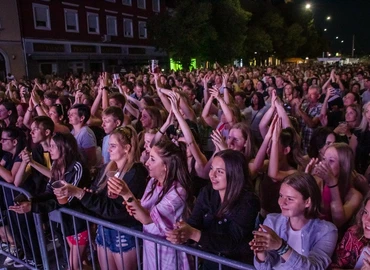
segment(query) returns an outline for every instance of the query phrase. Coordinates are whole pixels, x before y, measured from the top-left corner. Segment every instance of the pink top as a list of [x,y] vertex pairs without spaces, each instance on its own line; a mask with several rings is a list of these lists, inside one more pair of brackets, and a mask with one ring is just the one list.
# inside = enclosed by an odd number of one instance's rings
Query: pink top
[[331,195],[330,188],[328,188],[325,184],[322,193],[323,208],[322,209],[323,215],[322,219],[332,222],[331,209],[330,205],[331,203]]
[[[145,225],[143,225],[143,231],[149,233],[165,238],[165,232],[174,229],[173,225],[182,219],[184,211],[186,208],[186,191],[176,181],[158,204],[155,204],[163,187],[161,186],[156,186],[154,191],[151,197],[147,197],[147,195],[150,191],[155,178],[151,178],[147,185],[144,195],[143,195],[141,203],[143,207],[150,211],[150,215],[152,219],[153,223]],[[176,268],[176,257],[174,248],[158,245],[157,247],[158,269],[164,270],[183,269],[192,269],[194,264],[190,262],[186,254],[182,252],[178,252],[178,265]],[[143,269],[148,270],[156,269],[156,263],[155,244],[152,242],[144,240]]]

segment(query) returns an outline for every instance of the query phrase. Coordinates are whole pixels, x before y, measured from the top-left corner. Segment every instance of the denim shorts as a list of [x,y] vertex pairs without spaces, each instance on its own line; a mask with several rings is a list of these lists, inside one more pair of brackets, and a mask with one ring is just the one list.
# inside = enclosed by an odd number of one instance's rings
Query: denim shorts
[[[135,242],[135,237],[133,236],[122,233],[120,233],[114,229],[106,228],[100,225],[98,225],[96,240],[97,245],[104,247],[104,246],[114,253],[127,252],[136,247]],[[103,235],[104,233],[104,237],[103,239]]]

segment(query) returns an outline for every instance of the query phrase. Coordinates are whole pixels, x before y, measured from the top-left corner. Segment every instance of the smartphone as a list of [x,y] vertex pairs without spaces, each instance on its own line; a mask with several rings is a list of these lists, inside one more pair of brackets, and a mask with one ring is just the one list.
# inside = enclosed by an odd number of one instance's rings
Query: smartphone
[[19,205],[20,203],[29,201],[29,199],[24,194],[20,194],[16,196],[16,198],[15,196],[13,200],[14,204]]

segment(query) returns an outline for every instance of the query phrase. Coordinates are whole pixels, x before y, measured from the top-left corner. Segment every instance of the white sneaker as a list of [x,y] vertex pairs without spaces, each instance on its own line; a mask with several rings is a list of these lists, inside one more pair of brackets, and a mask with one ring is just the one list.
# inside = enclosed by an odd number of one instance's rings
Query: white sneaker
[[[3,263],[4,266],[10,266],[14,264],[14,260],[10,257],[6,257],[6,258]],[[10,254],[16,257],[17,256],[16,247],[14,246],[10,246]]]

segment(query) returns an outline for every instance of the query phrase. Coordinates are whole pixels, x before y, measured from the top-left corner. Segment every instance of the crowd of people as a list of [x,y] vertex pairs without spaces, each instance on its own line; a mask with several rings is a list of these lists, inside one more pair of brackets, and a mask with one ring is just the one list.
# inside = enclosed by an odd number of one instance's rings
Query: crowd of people
[[[9,204],[9,219],[0,223],[0,238],[3,248],[33,267],[40,267],[42,263],[36,234],[28,236],[26,230],[9,231],[9,223],[33,219],[32,213],[46,214],[61,207],[71,208],[123,226],[155,235],[179,245],[185,244],[221,256],[254,265],[257,269],[370,269],[370,251],[367,247],[370,237],[369,199],[370,165],[370,76],[368,67],[359,65],[331,66],[316,64],[251,67],[217,66],[213,68],[163,73],[152,73],[146,70],[124,74],[99,73],[59,76],[49,75],[31,80],[11,78],[0,84],[0,114],[1,142],[0,180],[22,188],[34,196],[31,201],[8,194],[0,199],[1,211]],[[137,269],[135,237],[98,225],[96,231],[95,244],[101,269]],[[194,257],[164,246],[145,240],[143,244],[143,269],[194,269]],[[63,236],[68,244],[69,269],[80,269],[90,241],[86,222],[67,216],[62,220],[66,229]],[[202,269],[218,269],[218,264],[203,259]],[[24,251],[17,249],[20,235],[25,235]],[[3,264],[18,266],[9,256]]]

